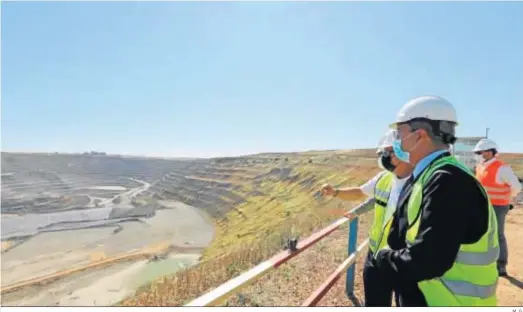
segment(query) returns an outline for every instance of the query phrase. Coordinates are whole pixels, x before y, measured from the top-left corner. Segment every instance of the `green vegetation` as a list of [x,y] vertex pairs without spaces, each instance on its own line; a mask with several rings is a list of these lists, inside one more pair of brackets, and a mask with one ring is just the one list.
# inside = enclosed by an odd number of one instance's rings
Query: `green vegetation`
[[[213,178],[203,176],[204,172],[199,172],[198,177],[210,184],[215,179],[222,182],[226,179],[232,184],[225,188],[228,192],[216,198],[227,198],[231,193],[242,198],[242,203],[232,204],[232,200],[225,200],[219,204],[224,212],[216,218],[216,237],[204,253],[201,264],[169,277],[165,277],[143,288],[134,296],[123,301],[122,305],[180,305],[215,287],[267,258],[283,248],[288,238],[295,237],[303,238],[338,218],[340,214],[332,213],[348,210],[354,203],[342,203],[337,200],[323,198],[316,193],[323,182],[339,186],[359,185],[378,172],[375,160],[368,161],[350,158],[350,154],[328,155],[317,153],[304,155],[289,155],[276,160],[270,157],[249,158],[249,167],[244,167],[235,158],[233,163],[222,160],[213,167],[206,168]],[[175,189],[183,192],[183,198],[187,201],[191,202],[197,193],[190,190],[192,186],[183,185]],[[312,155],[316,159],[311,163],[307,162]]]

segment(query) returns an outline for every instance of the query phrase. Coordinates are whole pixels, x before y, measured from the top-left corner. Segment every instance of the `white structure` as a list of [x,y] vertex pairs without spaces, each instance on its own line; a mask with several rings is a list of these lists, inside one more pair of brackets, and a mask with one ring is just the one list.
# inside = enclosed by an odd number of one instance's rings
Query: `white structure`
[[459,137],[453,147],[453,152],[457,159],[464,163],[471,169],[475,167],[474,153],[473,150],[475,146],[480,140],[486,137]]

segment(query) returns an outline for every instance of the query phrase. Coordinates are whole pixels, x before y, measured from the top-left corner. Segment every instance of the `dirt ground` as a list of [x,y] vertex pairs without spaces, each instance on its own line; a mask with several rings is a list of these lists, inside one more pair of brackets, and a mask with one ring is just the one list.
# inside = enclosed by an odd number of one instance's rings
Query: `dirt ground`
[[506,222],[506,232],[509,248],[509,261],[507,270],[510,275],[506,278],[501,278],[497,293],[498,295],[498,305],[503,306],[523,306],[523,231],[523,205],[520,205],[509,212]]

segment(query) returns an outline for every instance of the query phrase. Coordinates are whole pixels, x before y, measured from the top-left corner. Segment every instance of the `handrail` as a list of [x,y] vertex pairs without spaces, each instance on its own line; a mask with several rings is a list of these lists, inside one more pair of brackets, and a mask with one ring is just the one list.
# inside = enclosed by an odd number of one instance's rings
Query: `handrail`
[[[188,303],[184,306],[197,306],[197,307],[218,305],[231,295],[236,293],[272,270],[277,268],[300,253],[307,249],[336,230],[342,225],[349,221],[354,219],[350,227],[350,232],[349,251],[355,245],[357,234],[357,218],[342,217],[334,222],[330,225],[300,241],[294,251],[287,250],[279,253],[269,259],[259,264],[253,268],[243,273],[239,276],[228,281],[214,289]],[[353,208],[350,212],[355,212],[369,203],[370,199]],[[355,244],[351,244],[353,240]]]
[[314,306],[317,304],[339,279],[344,271],[350,266],[354,264],[358,256],[368,244],[369,240],[368,237],[363,243],[359,245],[355,252],[353,253],[339,266],[336,269],[310,296],[303,302],[302,307],[307,307]]

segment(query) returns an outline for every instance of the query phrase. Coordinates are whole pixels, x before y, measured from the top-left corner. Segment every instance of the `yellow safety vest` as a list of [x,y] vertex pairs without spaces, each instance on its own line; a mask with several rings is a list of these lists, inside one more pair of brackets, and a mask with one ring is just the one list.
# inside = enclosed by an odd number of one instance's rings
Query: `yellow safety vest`
[[373,253],[387,245],[387,239],[391,224],[390,220],[384,220],[386,213],[387,205],[392,187],[394,177],[394,173],[386,171],[378,180],[375,187],[375,196],[374,217],[372,225],[369,231],[369,247]]
[[[487,232],[475,243],[461,245],[453,266],[440,277],[419,282],[418,286],[423,294],[428,306],[496,306],[497,302],[496,292],[498,277],[498,273],[496,264],[499,254],[499,247],[496,216],[491,204],[489,203],[489,224]],[[408,203],[407,212],[409,227],[406,237],[407,245],[410,246],[416,239],[420,223],[422,210],[420,209],[423,195],[422,190],[425,184],[434,172],[443,166],[448,164],[456,166],[475,178],[472,172],[458,161],[454,156],[447,156],[436,161],[426,169],[415,183]],[[478,186],[488,200],[488,196],[478,181]]]

